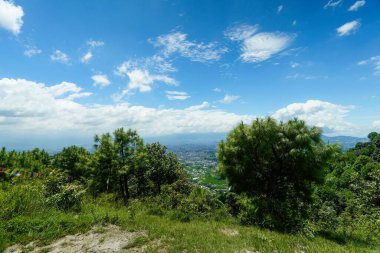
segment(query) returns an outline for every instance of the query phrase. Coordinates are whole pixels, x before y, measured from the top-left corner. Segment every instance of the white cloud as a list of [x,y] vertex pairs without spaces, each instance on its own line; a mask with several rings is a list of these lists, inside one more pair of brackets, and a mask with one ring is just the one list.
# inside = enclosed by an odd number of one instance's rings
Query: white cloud
[[186,93],[188,92],[172,91],[166,91],[165,94],[166,92],[166,97],[170,100],[185,100],[191,97]]
[[325,6],[324,7],[325,9],[330,8],[334,8],[342,4],[343,0],[329,0]]
[[50,87],[46,87],[46,91],[47,89],[51,95],[52,94],[55,97],[59,97],[67,93],[77,93],[83,90],[74,83],[68,82],[62,82],[62,83]]
[[258,25],[251,25],[244,24],[240,25],[237,25],[227,29],[224,33],[225,36],[231,40],[235,41],[239,41],[244,40],[249,38],[258,31],[259,27]]
[[162,49],[162,53],[166,58],[176,53],[193,61],[202,62],[214,61],[219,60],[224,53],[228,51],[227,48],[221,47],[215,42],[207,43],[198,42],[194,41],[189,41],[186,34],[179,32],[174,32],[159,36],[156,40],[152,41],[153,45],[157,47]]
[[364,6],[366,2],[365,0],[358,0],[360,1],[356,1],[352,6],[350,6],[348,10],[351,11],[357,11],[359,8]]
[[19,34],[21,30],[23,23],[22,17],[24,16],[23,8],[20,6],[15,5],[13,1],[11,0],[10,1],[4,0],[0,0],[0,28],[2,28],[12,32],[15,35]]
[[337,32],[339,36],[347,36],[352,34],[358,30],[361,25],[359,21],[357,20],[353,20],[355,21],[348,22],[337,28]]
[[204,109],[209,107],[210,105],[207,101],[203,101],[205,102],[202,102],[202,104],[191,106],[185,109],[189,111],[198,110]]
[[63,52],[59,50],[57,50],[51,55],[50,56],[51,60],[54,61],[59,62],[63,64],[68,64],[70,60],[70,57],[69,59],[68,55]]
[[350,123],[346,121],[347,114],[355,107],[351,106],[346,106],[340,105],[318,100],[309,100],[304,103],[294,103],[289,105],[284,108],[278,110],[272,115],[276,120],[286,121],[290,119],[297,118],[306,121],[307,124],[316,126],[320,127],[324,129],[324,133],[329,134],[339,133],[340,134],[350,134],[357,133],[358,129],[357,129]]
[[84,55],[82,55],[84,56],[80,59],[82,63],[87,63],[92,59],[93,55],[91,51],[89,51]]
[[24,52],[24,55],[30,58],[43,52],[41,51],[43,50],[41,50],[36,47],[34,47],[28,46]]
[[358,64],[359,65],[365,65],[369,64],[373,66],[374,70],[373,74],[374,73],[376,75],[380,75],[380,55],[376,56],[374,56],[366,60],[359,61]]
[[115,74],[123,77],[127,76],[129,80],[127,88],[122,92],[123,95],[116,95],[115,98],[116,100],[120,100],[125,94],[130,94],[132,90],[137,90],[140,92],[148,92],[152,90],[153,86],[157,83],[162,83],[174,86],[178,86],[178,82],[173,78],[169,77],[166,73],[176,71],[176,69],[172,66],[170,62],[160,56],[154,55],[156,56],[134,60],[129,60],[124,62],[117,67],[115,71]]
[[94,82],[93,85],[95,86],[104,87],[109,86],[111,82],[109,80],[107,76],[108,75],[96,74],[98,75],[94,75],[91,77]]
[[220,103],[226,104],[230,104],[240,98],[240,96],[230,95],[226,94],[222,100],[219,100]]
[[79,98],[91,96],[93,94],[90,92],[81,92],[79,93],[75,93],[70,95],[65,99],[70,100],[74,100]]
[[92,48],[104,46],[105,43],[103,41],[89,40],[88,40],[86,44]]
[[292,68],[296,68],[300,66],[300,64],[296,62],[293,62],[290,64]]
[[315,76],[302,74],[297,73],[290,75],[286,76],[286,79],[298,79],[311,80],[319,78],[327,78],[325,77]]
[[93,51],[96,47],[100,47],[104,45],[104,42],[102,41],[88,40],[86,43],[89,47],[88,51],[81,57],[80,61],[83,63],[89,63],[90,61],[93,57]]
[[133,106],[126,103],[120,103],[113,105],[84,105],[71,100],[70,96],[61,98],[55,95],[59,94],[63,95],[78,90],[70,85],[61,85],[61,87],[71,87],[70,92],[57,92],[58,88],[51,88],[41,83],[20,79],[14,79],[2,78],[0,82],[0,131],[15,134],[34,133],[44,134],[53,133],[58,134],[73,133],[91,136],[96,133],[103,133],[119,127],[135,128],[142,135],[158,135],[184,133],[227,132],[241,121],[250,122],[254,117],[247,115],[239,115],[218,110],[204,110],[204,108],[182,109],[160,109],[141,106]]
[[214,92],[218,92],[218,93],[223,91],[219,88],[214,88],[213,90]]
[[280,13],[283,9],[283,5],[279,5],[277,8],[277,13]]
[[256,33],[258,26],[240,25],[241,26],[236,26],[227,30],[225,34],[229,39],[242,42],[241,47],[242,52],[240,56],[243,61],[248,62],[261,62],[266,60],[272,57],[276,54],[282,51],[288,47],[295,38],[295,34],[290,34],[278,32],[266,32]]
[[154,75],[149,72],[150,71],[139,69],[133,69],[126,74],[129,78],[128,88],[132,90],[135,89],[139,90],[141,92],[147,92],[151,90],[152,89],[152,85],[156,82],[161,82],[166,84],[175,85],[177,84],[176,80],[165,75]]
[[[240,122],[250,123],[255,117],[251,115],[242,115],[209,108],[208,102],[182,109],[162,108],[154,108],[132,105],[125,103],[117,103],[113,105],[91,104],[80,104],[72,99],[90,95],[75,84],[65,82],[49,87],[44,84],[22,79],[2,78],[0,82],[0,132],[15,136],[26,135],[45,135],[53,134],[58,136],[77,134],[90,137],[97,133],[109,132],[119,127],[133,128],[143,135],[163,135],[185,133],[200,133],[217,132],[221,133],[229,131]],[[374,121],[371,127],[358,127],[347,121],[347,116],[354,107],[341,105],[318,100],[310,100],[303,103],[297,103],[291,104],[277,111],[272,116],[278,120],[287,120],[296,117],[305,121],[310,125],[317,125],[325,130],[324,134],[333,135],[345,135],[358,136],[367,134],[370,129],[380,128],[380,120]]]
[[167,59],[161,56],[157,55],[152,55],[154,56],[142,58],[134,60],[129,60],[125,61],[116,68],[115,73],[116,74],[120,76],[124,76],[132,69],[145,69],[151,71],[149,72],[165,73],[170,72],[174,72],[178,71],[172,66],[171,62]]

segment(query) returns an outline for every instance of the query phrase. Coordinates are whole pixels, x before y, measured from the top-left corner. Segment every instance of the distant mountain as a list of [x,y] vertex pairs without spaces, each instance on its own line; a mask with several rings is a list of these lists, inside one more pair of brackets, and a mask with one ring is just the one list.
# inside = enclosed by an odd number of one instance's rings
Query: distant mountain
[[368,140],[368,138],[364,138],[348,136],[333,136],[335,137],[322,136],[323,141],[328,144],[337,144],[341,145],[343,150],[346,151],[351,148],[355,147],[355,144],[359,142],[367,142]]
[[[19,151],[31,149],[37,147],[46,149],[48,152],[53,153],[59,152],[64,147],[74,145],[82,146],[92,151],[93,149],[93,136],[68,136],[57,138],[54,136],[18,136],[18,138],[3,138],[0,133],[0,147],[4,146],[10,149],[14,149]],[[173,150],[196,150],[200,149],[205,150],[215,149],[218,143],[226,138],[227,133],[203,133],[201,134],[195,133],[189,134],[175,134],[171,135],[150,137],[146,136],[142,136],[146,143],[159,142]],[[336,136],[334,137],[322,136],[322,139],[327,143],[333,144],[334,143],[340,144],[344,150],[354,147],[357,142],[365,142],[369,140],[367,138],[363,138],[348,136]]]

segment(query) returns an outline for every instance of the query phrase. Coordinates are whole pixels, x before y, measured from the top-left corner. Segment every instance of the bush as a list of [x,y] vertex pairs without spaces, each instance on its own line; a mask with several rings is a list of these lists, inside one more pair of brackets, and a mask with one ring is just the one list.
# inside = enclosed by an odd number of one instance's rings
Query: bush
[[77,183],[67,183],[67,178],[65,174],[61,172],[54,172],[48,177],[44,183],[43,190],[44,188],[44,194],[47,199],[47,203],[57,208],[58,209],[66,211],[71,210],[80,210],[82,200],[85,193],[84,187]]
[[29,180],[19,180],[11,184],[5,182],[1,183],[0,192],[0,219],[9,219],[21,215],[25,215],[36,212],[41,211],[44,207],[44,198],[41,192],[42,187],[39,181],[30,182]]
[[196,217],[203,219],[212,219],[219,220],[223,218],[228,216],[227,210],[221,201],[216,198],[209,190],[199,187],[195,187],[192,191],[189,196],[183,199],[177,208],[181,215],[179,214],[181,220],[191,219]]

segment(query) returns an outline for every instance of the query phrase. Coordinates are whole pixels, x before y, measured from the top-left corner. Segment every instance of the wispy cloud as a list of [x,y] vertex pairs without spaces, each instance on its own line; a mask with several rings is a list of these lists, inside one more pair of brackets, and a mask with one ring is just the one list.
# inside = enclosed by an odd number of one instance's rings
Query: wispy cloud
[[353,20],[355,21],[348,22],[337,28],[337,32],[339,36],[346,36],[350,35],[354,33],[359,29],[361,25],[359,21],[360,20]]
[[239,99],[241,97],[239,96],[226,94],[223,99],[219,100],[220,103],[226,104],[230,104],[235,101]]
[[366,60],[359,61],[358,64],[359,65],[372,65],[374,69],[373,72],[376,75],[380,75],[380,55],[376,56],[374,56]]
[[359,8],[364,6],[366,2],[365,0],[361,0],[357,1],[352,5],[349,7],[348,11],[358,11]]
[[87,52],[81,57],[80,61],[83,63],[89,63],[90,61],[93,57],[93,51],[95,48],[104,46],[105,43],[103,41],[89,40],[86,43],[88,47],[89,47]]
[[188,58],[192,61],[205,62],[216,61],[220,59],[222,55],[228,51],[228,49],[219,45],[218,43],[214,42],[206,43],[188,40],[187,34],[180,32],[173,32],[168,34],[162,35],[158,37],[154,40],[150,40],[153,44],[153,45],[162,50],[162,54],[166,57],[174,54],[178,54],[183,57]]
[[27,47],[24,51],[24,55],[30,58],[34,56],[42,53],[42,49],[41,51],[39,48],[32,46],[27,46]]
[[107,75],[100,74],[96,74],[91,77],[93,81],[93,85],[95,86],[104,87],[109,86],[111,82],[109,80],[107,76]]
[[64,64],[69,64],[70,59],[68,55],[65,53],[59,50],[57,50],[52,54],[50,56],[51,60],[57,62]]
[[81,60],[82,63],[87,63],[92,59],[93,55],[91,51],[88,51],[87,53],[82,56],[80,60]]
[[22,7],[17,5],[11,0],[10,1],[4,0],[0,0],[0,28],[6,29],[7,30],[11,32],[15,35],[17,35],[20,33],[23,23],[22,17],[24,16],[24,12]]
[[295,35],[286,33],[278,32],[264,32],[256,33],[258,29],[258,25],[250,26],[252,25],[240,25],[228,29],[225,34],[228,38],[234,41],[241,41],[241,52],[240,58],[245,62],[261,62],[269,59],[278,53],[285,49],[291,44],[295,37]]
[[189,98],[190,98],[190,97],[187,92],[177,91],[166,91],[165,94],[166,92],[166,97],[170,100],[185,100]]
[[186,107],[186,110],[191,111],[204,109],[209,107],[210,106],[209,102],[205,101],[201,103],[201,104],[188,107],[187,109]]
[[283,5],[279,5],[277,8],[277,12],[278,14],[282,12],[283,8]]
[[324,7],[324,9],[333,8],[334,8],[341,5],[343,2],[343,0],[329,0]]

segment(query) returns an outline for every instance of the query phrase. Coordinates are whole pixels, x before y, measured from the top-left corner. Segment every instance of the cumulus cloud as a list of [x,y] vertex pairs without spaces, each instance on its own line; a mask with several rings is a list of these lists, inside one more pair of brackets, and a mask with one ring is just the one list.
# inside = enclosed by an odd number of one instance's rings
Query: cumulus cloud
[[32,46],[28,46],[24,52],[24,55],[30,58],[43,52],[41,51],[43,50],[41,50],[36,47]]
[[238,96],[226,94],[223,99],[219,100],[220,103],[226,104],[230,104],[240,98],[240,96]]
[[124,77],[128,77],[129,81],[126,89],[124,89],[120,95],[115,96],[116,100],[120,100],[124,96],[131,93],[131,91],[136,90],[140,92],[150,92],[155,84],[160,83],[175,86],[179,85],[175,79],[170,77],[167,73],[177,71],[165,58],[155,55],[155,56],[136,60],[129,60],[124,62],[117,67],[114,74]]
[[202,62],[206,62],[219,60],[224,53],[228,51],[227,48],[219,46],[216,42],[206,43],[194,41],[187,40],[187,34],[179,32],[173,32],[168,34],[162,35],[151,41],[153,45],[162,50],[162,54],[166,57],[174,54],[178,54],[183,57],[189,58],[191,61]]
[[52,54],[50,56],[51,60],[57,62],[64,64],[69,64],[70,59],[68,55],[65,53],[59,50],[57,50]]
[[337,28],[337,32],[339,36],[346,36],[350,35],[354,33],[359,29],[361,25],[359,21],[357,20],[353,20],[355,21],[348,22]]
[[94,82],[93,83],[94,86],[105,87],[109,85],[110,85],[111,82],[109,80],[107,76],[108,75],[96,74],[91,77]]
[[189,98],[190,98],[190,97],[187,92],[175,91],[166,91],[165,94],[166,92],[166,97],[170,100],[185,100]]
[[22,17],[24,16],[23,8],[21,6],[15,5],[13,1],[1,0],[0,1],[0,27],[9,31],[16,35],[20,33],[23,23]]
[[352,6],[350,6],[348,10],[351,11],[357,11],[359,8],[364,6],[366,2],[365,0],[358,0],[360,1],[356,1]]
[[241,50],[242,52],[240,56],[241,59],[246,62],[261,62],[267,60],[285,49],[291,44],[295,37],[295,35],[286,33],[278,32],[264,32],[256,33],[258,29],[258,25],[253,26],[251,25],[239,25],[228,29],[225,33],[226,37],[234,41],[241,41]]
[[343,1],[344,0],[329,0],[324,7],[324,9],[333,8],[334,8],[341,5]]
[[355,107],[340,105],[318,100],[309,100],[304,103],[294,103],[276,111],[272,116],[277,120],[286,121],[290,119],[297,118],[306,121],[310,125],[318,126],[323,129],[326,134],[338,133],[341,134],[351,134],[357,130],[352,124],[346,121],[347,114]]
[[75,133],[91,135],[113,130],[118,127],[124,127],[136,129],[142,135],[158,135],[184,133],[227,132],[241,121],[250,122],[254,117],[247,115],[239,115],[218,110],[204,110],[205,107],[189,109],[161,109],[130,105],[126,103],[120,103],[113,105],[84,105],[74,101],[68,94],[77,94],[81,91],[73,84],[62,84],[58,87],[49,87],[44,84],[22,79],[14,79],[2,78],[0,82],[0,131],[10,133],[38,133],[42,134],[51,133]]
[[374,69],[374,72],[372,72],[376,75],[380,75],[380,55],[376,56],[374,56],[366,60],[359,61],[358,64],[359,65],[372,65]]

